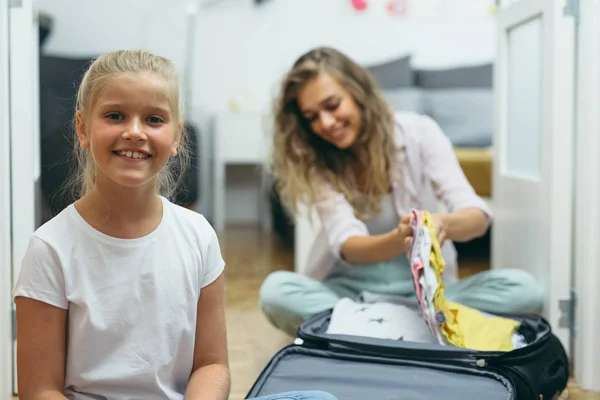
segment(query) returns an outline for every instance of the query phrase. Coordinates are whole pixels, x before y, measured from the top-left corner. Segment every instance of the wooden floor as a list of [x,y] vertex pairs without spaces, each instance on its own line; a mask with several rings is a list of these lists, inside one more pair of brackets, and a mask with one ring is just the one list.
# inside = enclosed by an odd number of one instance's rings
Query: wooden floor
[[[286,249],[270,236],[260,233],[253,227],[231,227],[221,238],[222,250],[227,266],[227,299],[228,329],[232,383],[230,400],[243,400],[251,386],[271,357],[280,349],[291,342],[290,338],[271,327],[257,307],[258,291],[264,278],[269,272],[280,269],[293,270],[293,252]],[[459,276],[466,276],[488,268],[489,263],[484,260],[461,260]],[[561,398],[581,400],[600,400],[600,395],[581,391],[571,383]]]
[[[270,272],[280,269],[293,270],[293,252],[278,243],[272,236],[263,234],[253,227],[229,227],[226,233],[220,237],[223,255],[226,261],[227,291],[227,315],[230,363],[232,382],[230,400],[240,400],[244,399],[254,381],[271,358],[278,350],[291,342],[290,338],[271,327],[257,307],[258,291],[263,280]],[[486,261],[461,260],[460,276],[471,275],[488,267]],[[571,384],[562,398],[581,400],[600,400],[600,394],[586,393]]]

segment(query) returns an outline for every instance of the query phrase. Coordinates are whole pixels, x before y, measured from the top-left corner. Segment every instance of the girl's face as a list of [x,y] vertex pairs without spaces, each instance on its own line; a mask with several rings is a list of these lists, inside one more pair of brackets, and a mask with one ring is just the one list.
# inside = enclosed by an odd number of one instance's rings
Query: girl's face
[[355,142],[361,130],[361,112],[353,96],[335,79],[329,73],[323,72],[306,83],[299,92],[297,98],[297,103],[303,116],[309,123],[314,133],[340,149],[350,148]]
[[82,148],[89,148],[95,163],[97,182],[104,180],[124,187],[138,187],[148,185],[156,185],[157,177],[170,158],[176,154],[180,130],[174,121],[170,104],[165,93],[162,78],[152,74],[123,74],[111,79],[109,83],[101,89],[93,100],[92,107],[84,113],[78,112],[76,118],[78,135]]

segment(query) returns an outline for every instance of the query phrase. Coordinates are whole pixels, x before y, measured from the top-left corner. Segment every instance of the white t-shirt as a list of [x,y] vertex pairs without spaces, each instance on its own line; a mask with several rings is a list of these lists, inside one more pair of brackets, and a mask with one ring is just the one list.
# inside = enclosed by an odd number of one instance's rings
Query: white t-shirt
[[163,217],[159,226],[147,236],[135,239],[119,239],[107,236],[87,224],[72,204],[32,235],[14,291],[13,296],[25,296],[68,310],[68,338],[64,395],[71,399],[183,399],[192,369],[195,338],[197,304],[201,288],[211,283],[222,273],[224,266],[217,237],[207,220],[201,215],[171,203],[163,197]]

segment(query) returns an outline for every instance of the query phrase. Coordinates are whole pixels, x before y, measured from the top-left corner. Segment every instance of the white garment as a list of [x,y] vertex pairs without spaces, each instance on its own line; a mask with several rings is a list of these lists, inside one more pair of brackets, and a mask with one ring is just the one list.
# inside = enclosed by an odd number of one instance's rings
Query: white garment
[[355,302],[348,298],[342,298],[334,306],[326,334],[341,334],[417,342],[430,343],[436,343],[436,339],[432,335],[423,317],[415,306],[404,305],[381,302],[375,303],[365,303]]
[[71,399],[183,399],[193,365],[197,304],[201,289],[215,280],[225,268],[216,233],[203,216],[162,199],[163,203],[163,217],[159,226],[147,236],[136,239],[119,239],[107,236],[87,224],[72,204],[32,235],[13,294],[32,298],[68,310],[68,339],[65,382],[65,395]]

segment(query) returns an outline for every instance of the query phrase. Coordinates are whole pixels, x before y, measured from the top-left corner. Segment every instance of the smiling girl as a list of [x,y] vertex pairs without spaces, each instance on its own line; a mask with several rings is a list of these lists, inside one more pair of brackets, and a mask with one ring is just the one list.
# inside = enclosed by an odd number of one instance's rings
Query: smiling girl
[[[17,314],[17,343],[18,387],[20,399],[199,399],[226,400],[230,387],[224,309],[224,264],[216,234],[204,217],[168,201],[183,176],[187,156],[178,75],[170,60],[141,51],[118,51],[103,55],[94,61],[84,76],[78,92],[75,117],[77,138],[75,148],[80,168],[74,179],[80,190],[81,197],[32,235],[14,291]],[[334,399],[327,394],[315,393],[315,398]]]

